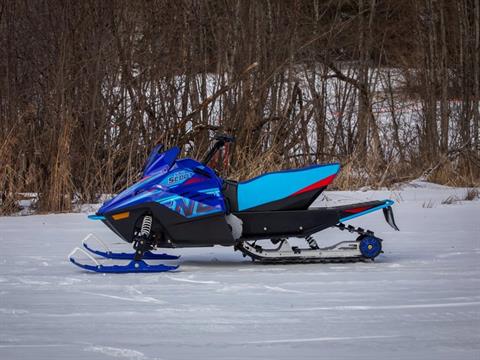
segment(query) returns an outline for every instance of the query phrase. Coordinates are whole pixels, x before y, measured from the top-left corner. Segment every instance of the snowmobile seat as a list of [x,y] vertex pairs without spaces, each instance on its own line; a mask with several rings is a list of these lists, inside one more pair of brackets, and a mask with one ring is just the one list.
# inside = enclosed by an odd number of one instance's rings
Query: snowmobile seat
[[[331,183],[340,169],[340,165],[336,163],[321,165],[315,165],[304,168],[267,173],[243,182],[227,184],[224,194],[232,207],[232,211],[262,211],[291,210],[300,210],[307,209],[326,187],[327,185]],[[236,203],[235,200],[235,189],[236,191]]]

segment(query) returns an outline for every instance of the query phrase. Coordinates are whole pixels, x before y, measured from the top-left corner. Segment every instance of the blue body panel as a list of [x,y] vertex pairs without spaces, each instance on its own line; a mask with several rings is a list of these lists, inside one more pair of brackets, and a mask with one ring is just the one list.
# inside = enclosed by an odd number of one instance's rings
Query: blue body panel
[[[214,171],[194,160],[190,159],[175,160],[179,152],[178,148],[173,148],[168,151],[157,155],[153,159],[149,157],[149,164],[144,171],[145,177],[105,203],[96,213],[96,218],[101,219],[104,214],[109,212],[120,211],[128,207],[150,202],[157,202],[185,217],[190,218],[216,213],[225,213],[225,207],[224,199],[221,192],[222,180],[218,178]],[[197,167],[203,174],[194,171]]]
[[238,184],[238,207],[240,211],[258,206],[287,197],[302,189],[330,176],[337,174],[341,166],[337,163],[322,165],[316,165],[301,169],[291,170],[269,173]]

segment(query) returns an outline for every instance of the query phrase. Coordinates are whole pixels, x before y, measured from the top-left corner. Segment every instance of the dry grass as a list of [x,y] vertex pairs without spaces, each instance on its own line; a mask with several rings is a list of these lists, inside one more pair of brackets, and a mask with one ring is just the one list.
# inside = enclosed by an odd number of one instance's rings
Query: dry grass
[[332,185],[332,189],[345,190],[358,189],[361,187],[369,184],[369,175],[367,170],[360,169],[356,166],[354,161],[346,163],[342,168],[340,172],[335,179],[334,183]]
[[72,181],[70,150],[72,135],[72,121],[68,118],[64,118],[63,125],[58,136],[57,141],[52,143],[49,167],[50,176],[44,190],[40,195],[38,204],[40,212],[66,212],[72,209],[73,192],[74,188]]
[[462,201],[472,201],[480,197],[480,194],[477,188],[472,188],[471,189],[467,189],[467,190],[463,198],[457,198],[459,197],[453,195],[448,197],[444,200],[440,204],[448,205],[456,203]]
[[449,186],[458,187],[476,187],[480,185],[478,175],[478,169],[471,168],[471,165],[463,165],[456,161],[445,161],[431,172],[427,178],[427,180],[431,182]]
[[426,201],[422,204],[422,208],[433,208],[435,204],[435,202],[431,200],[427,200],[429,201]]
[[480,194],[479,190],[475,188],[470,188],[472,189],[468,189],[465,195],[464,200],[468,201],[472,201],[478,198],[480,198]]
[[8,215],[20,210],[20,209],[17,203],[16,191],[17,191],[16,185],[19,181],[16,169],[10,164],[15,164],[16,157],[14,155],[15,151],[16,139],[13,135],[13,128],[11,133],[3,139],[0,139],[0,215]]
[[441,204],[446,205],[454,204],[455,203],[459,201],[459,199],[455,196],[450,196],[446,198],[447,199],[442,200]]
[[283,166],[281,161],[278,161],[278,156],[273,149],[270,149],[262,154],[247,156],[241,153],[237,154],[237,170],[229,174],[229,178],[240,181],[247,180],[265,173],[270,172],[282,170]]

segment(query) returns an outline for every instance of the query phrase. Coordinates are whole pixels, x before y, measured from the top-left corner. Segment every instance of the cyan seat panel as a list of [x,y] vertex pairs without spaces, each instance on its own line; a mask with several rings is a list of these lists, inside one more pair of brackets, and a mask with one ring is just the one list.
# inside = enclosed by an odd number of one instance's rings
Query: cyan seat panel
[[316,165],[301,169],[291,170],[269,173],[238,184],[238,207],[239,211],[248,209],[271,202],[285,198],[321,180],[338,173],[341,166],[337,163],[322,165]]

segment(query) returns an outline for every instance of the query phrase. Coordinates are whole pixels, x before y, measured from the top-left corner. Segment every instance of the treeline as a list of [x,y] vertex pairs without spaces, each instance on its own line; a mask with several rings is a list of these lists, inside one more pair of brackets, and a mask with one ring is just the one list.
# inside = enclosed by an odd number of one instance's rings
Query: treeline
[[207,149],[214,131],[236,135],[237,141],[229,153],[230,164],[219,160],[216,167],[226,176],[241,179],[269,170],[307,165],[314,162],[339,161],[346,166],[337,186],[382,186],[420,176],[448,184],[478,185],[480,174],[479,106],[480,94],[480,0],[309,0],[276,1],[230,0],[116,1],[2,0],[0,12],[0,213],[14,212],[21,192],[39,193],[37,207],[43,211],[67,211],[74,202],[95,202],[101,193],[114,193],[135,180],[150,149],[157,143],[182,146],[185,156],[200,157]]

